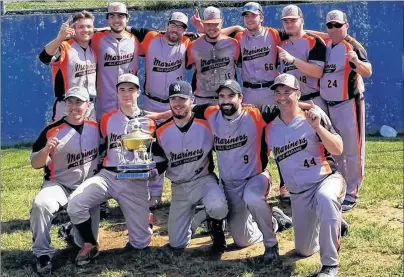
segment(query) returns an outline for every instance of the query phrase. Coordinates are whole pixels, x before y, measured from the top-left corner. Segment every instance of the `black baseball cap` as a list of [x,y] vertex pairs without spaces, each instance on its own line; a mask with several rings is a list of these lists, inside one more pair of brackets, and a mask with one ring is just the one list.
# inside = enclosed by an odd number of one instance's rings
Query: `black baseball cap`
[[178,81],[169,85],[169,98],[174,97],[180,97],[186,99],[187,99],[194,95],[193,94],[191,85],[188,82],[184,81]]
[[239,85],[237,81],[229,79],[230,80],[226,80],[225,83],[221,84],[216,91],[218,94],[223,88],[227,88],[229,89],[235,93],[242,94],[242,90],[240,85]]

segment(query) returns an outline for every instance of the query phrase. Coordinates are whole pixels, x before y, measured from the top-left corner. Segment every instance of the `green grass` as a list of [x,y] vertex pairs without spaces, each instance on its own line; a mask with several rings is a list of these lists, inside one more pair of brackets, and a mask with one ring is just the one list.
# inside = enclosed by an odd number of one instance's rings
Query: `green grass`
[[[280,261],[272,265],[264,265],[252,257],[263,252],[262,246],[255,246],[240,250],[231,248],[225,261],[211,261],[205,254],[205,248],[199,249],[199,239],[194,240],[191,246],[197,249],[183,253],[176,253],[160,245],[162,241],[166,241],[166,228],[163,221],[153,236],[152,246],[148,250],[130,253],[122,253],[118,246],[123,246],[127,239],[127,234],[121,214],[117,210],[116,218],[101,222],[104,239],[101,245],[106,245],[101,254],[93,263],[83,268],[77,268],[73,263],[77,250],[65,250],[66,244],[56,237],[57,225],[52,228],[53,245],[60,250],[55,263],[56,270],[53,276],[100,276],[104,277],[143,276],[179,277],[184,276],[238,276],[245,277],[268,276],[312,276],[320,269],[318,254],[306,259],[301,259],[293,254],[293,230],[288,230],[278,234],[282,257]],[[403,276],[403,144],[402,140],[381,140],[377,138],[368,138],[366,145],[366,173],[360,203],[354,211],[343,215],[351,227],[350,235],[342,239],[340,255],[340,276]],[[2,150],[2,186],[1,190],[2,204],[1,224],[2,276],[36,276],[32,265],[34,261],[31,251],[31,234],[29,228],[29,213],[32,200],[41,187],[42,171],[32,169],[29,164],[29,148]],[[168,211],[166,207],[156,212],[159,219],[166,219]],[[164,201],[169,202],[169,183],[165,180]],[[276,181],[280,180],[272,162],[269,167]],[[277,206],[276,192],[272,192],[270,202]],[[110,201],[112,207],[116,207],[116,202]]]

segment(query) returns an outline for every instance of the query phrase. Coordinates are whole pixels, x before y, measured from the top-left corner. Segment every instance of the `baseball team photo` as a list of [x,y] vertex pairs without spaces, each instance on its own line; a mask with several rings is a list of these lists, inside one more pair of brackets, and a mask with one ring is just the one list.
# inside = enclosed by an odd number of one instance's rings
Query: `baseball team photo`
[[403,1],[198,1],[194,0],[72,1],[59,0],[31,1],[1,1],[1,179],[1,276],[203,277],[303,276],[307,277],[404,276],[403,213],[403,75],[404,65],[403,34]]

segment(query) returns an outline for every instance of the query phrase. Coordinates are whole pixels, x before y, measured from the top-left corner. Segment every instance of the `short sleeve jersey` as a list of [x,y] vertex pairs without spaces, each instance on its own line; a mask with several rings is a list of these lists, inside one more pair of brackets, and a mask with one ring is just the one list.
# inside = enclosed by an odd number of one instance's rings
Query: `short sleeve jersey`
[[[324,41],[320,38],[311,34],[305,33],[301,38],[294,42],[290,40],[281,41],[280,46],[296,58],[309,63],[314,64],[324,69],[325,62],[326,48]],[[306,95],[315,92],[319,92],[319,79],[308,76],[304,74],[293,64],[289,64],[289,63],[285,61],[280,61],[280,71],[283,73],[287,73],[295,76],[299,80],[300,84],[300,88],[302,95]]]
[[49,138],[56,134],[56,138],[59,140],[59,144],[50,152],[48,160],[44,168],[44,180],[56,182],[71,189],[75,189],[86,179],[94,175],[96,172],[98,164],[98,153],[99,141],[98,124],[94,121],[84,121],[82,128],[80,132],[75,128],[63,119],[49,125],[43,130],[33,146],[31,158],[39,151],[44,148]]
[[327,41],[326,47],[326,62],[323,75],[320,81],[320,91],[322,98],[328,101],[342,101],[350,99],[364,92],[364,86],[362,77],[356,71],[356,66],[346,58],[346,54],[352,50],[356,52],[360,61],[365,62],[369,62],[366,51],[362,45],[353,38],[347,35],[340,43],[333,45],[331,40]]

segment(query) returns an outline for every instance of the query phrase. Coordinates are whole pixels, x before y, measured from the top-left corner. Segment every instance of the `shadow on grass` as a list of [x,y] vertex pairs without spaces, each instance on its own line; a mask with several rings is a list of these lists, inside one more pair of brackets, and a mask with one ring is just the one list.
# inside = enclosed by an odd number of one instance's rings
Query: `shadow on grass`
[[30,230],[30,221],[28,220],[10,220],[12,221],[1,222],[1,229],[2,233],[9,234],[16,232],[22,231],[26,231]]

